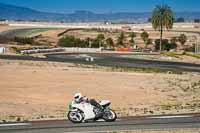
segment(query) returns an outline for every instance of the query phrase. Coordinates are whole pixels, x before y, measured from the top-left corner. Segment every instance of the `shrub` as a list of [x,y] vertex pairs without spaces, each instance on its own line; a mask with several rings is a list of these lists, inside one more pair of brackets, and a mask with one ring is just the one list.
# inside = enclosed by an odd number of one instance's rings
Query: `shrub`
[[78,38],[76,38],[73,36],[66,36],[64,37],[60,39],[59,38],[58,44],[59,46],[64,47],[89,47],[88,44],[89,43],[85,40],[82,40]]
[[8,43],[11,39],[8,37],[4,36],[0,36],[0,43]]
[[[162,42],[162,50],[164,50],[168,51],[172,49],[175,49],[177,46],[177,44],[173,42],[169,42],[168,39],[163,39]],[[160,39],[156,39],[158,40],[155,40],[155,49],[158,50],[160,49]]]
[[192,44],[194,45],[188,48],[185,48],[185,51],[188,52],[195,52],[195,45],[197,44]]
[[178,38],[178,40],[183,46],[185,44],[187,40],[187,36],[185,34],[181,34]]
[[34,40],[32,38],[24,37],[14,37],[13,41],[18,43],[20,45],[30,44],[33,45],[34,44]]

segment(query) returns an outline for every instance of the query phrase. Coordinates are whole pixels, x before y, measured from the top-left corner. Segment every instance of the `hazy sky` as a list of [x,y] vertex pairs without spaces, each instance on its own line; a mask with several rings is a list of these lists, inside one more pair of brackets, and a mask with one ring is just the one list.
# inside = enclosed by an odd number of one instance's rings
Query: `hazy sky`
[[87,10],[97,12],[140,12],[151,11],[154,7],[156,5],[163,3],[165,3],[171,6],[174,11],[200,11],[200,0],[0,0],[1,3],[3,3],[21,6],[39,10],[41,11],[54,12],[65,13],[72,12],[78,10]]

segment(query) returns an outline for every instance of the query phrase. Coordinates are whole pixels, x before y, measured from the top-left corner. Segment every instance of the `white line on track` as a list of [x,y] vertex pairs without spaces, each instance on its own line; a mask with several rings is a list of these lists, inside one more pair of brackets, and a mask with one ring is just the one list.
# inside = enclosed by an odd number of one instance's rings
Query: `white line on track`
[[[105,122],[105,120],[101,119],[99,120],[96,121],[98,122]],[[121,121],[121,119],[116,119],[116,121]]]
[[85,131],[71,132],[62,132],[65,133],[100,133],[113,132],[128,132],[130,130],[108,130],[106,131]]
[[32,125],[29,123],[12,123],[8,124],[0,124],[0,127],[4,127],[13,126],[21,126]]
[[187,115],[178,115],[176,116],[161,116],[149,117],[146,118],[153,118],[162,119],[175,118],[188,118],[193,116]]

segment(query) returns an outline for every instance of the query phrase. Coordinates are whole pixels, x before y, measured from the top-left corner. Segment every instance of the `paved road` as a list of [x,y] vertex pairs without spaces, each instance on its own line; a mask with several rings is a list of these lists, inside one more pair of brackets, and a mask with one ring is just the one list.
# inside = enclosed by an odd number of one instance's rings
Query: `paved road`
[[[182,71],[196,72],[200,72],[200,64],[196,64],[179,62],[160,61],[156,60],[150,60],[131,58],[126,58],[121,56],[127,54],[91,54],[93,53],[87,54],[68,54],[64,53],[62,54],[51,54],[47,55],[47,58],[39,58],[28,56],[22,56],[0,55],[0,59],[19,60],[25,60],[44,61],[64,62],[80,63],[81,64],[93,64],[105,66],[119,67],[136,68],[156,68],[165,70]],[[89,60],[92,59],[94,60],[91,62],[86,60]]]
[[85,63],[87,62],[86,59],[89,58],[93,58],[94,60],[94,61],[89,63],[94,64],[106,66],[122,67],[135,68],[156,68],[168,70],[187,71],[189,71],[200,72],[200,66],[199,64],[195,64],[178,62],[161,61],[155,60],[148,60],[144,59],[130,58],[122,57],[122,55],[127,55],[125,54],[51,54],[53,55],[48,55],[49,58],[56,60],[61,60],[75,62],[81,63]]
[[116,122],[112,122],[108,123],[104,122],[93,122],[78,124],[73,124],[70,122],[66,120],[43,121],[39,121],[20,123],[8,123],[0,124],[0,132],[3,133],[76,133],[89,132],[93,133],[97,132],[119,131],[142,130],[156,130],[171,129],[175,129],[182,128],[180,129],[189,128],[193,129],[200,128],[200,114],[181,114],[179,115],[173,115],[157,116],[135,117],[126,117],[118,119]]

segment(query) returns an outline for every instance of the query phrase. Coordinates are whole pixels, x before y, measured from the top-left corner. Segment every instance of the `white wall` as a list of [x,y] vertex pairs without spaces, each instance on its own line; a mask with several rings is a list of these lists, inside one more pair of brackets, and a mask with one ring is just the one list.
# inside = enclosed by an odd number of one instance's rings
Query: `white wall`
[[6,51],[5,47],[0,47],[0,54],[4,54]]

